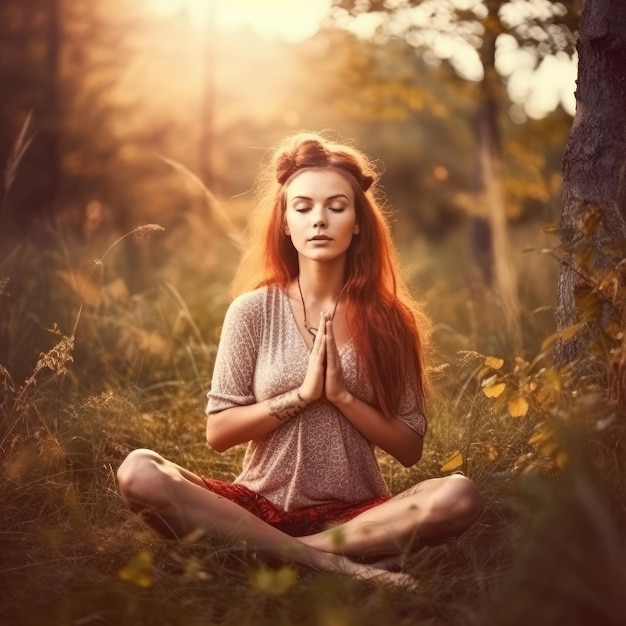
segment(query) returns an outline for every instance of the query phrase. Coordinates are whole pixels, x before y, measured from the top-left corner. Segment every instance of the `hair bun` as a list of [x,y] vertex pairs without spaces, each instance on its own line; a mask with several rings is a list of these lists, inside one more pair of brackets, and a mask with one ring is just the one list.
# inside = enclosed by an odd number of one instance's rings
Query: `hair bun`
[[275,156],[273,164],[276,179],[280,185],[285,185],[294,174],[300,170],[308,168],[335,168],[343,171],[350,175],[363,192],[367,192],[376,180],[376,172],[362,153],[345,145],[332,143],[317,135],[306,133],[301,133],[287,140]]
[[275,164],[276,177],[279,184],[283,185],[296,169],[296,163],[295,154],[292,152],[284,152],[278,155]]
[[363,177],[362,175],[360,182],[363,192],[367,192],[374,182],[374,177],[369,175],[364,175]]

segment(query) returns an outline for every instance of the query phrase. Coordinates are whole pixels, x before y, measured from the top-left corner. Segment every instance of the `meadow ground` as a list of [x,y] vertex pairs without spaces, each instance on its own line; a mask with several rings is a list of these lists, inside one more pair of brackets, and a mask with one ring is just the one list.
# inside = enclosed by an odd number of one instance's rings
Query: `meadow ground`
[[[433,370],[436,392],[430,403],[429,432],[422,461],[408,470],[382,454],[379,459],[391,490],[397,492],[420,480],[461,470],[475,481],[484,497],[484,513],[467,533],[443,545],[424,548],[405,557],[404,568],[418,583],[411,591],[307,571],[290,564],[268,567],[243,545],[215,545],[198,537],[172,543],[155,535],[121,502],[114,471],[131,448],[150,447],[191,470],[230,480],[237,474],[243,448],[218,455],[205,446],[203,408],[237,250],[210,225],[191,216],[165,236],[155,227],[137,230],[109,249],[118,234],[87,235],[74,224],[40,224],[28,240],[5,249],[0,258],[0,573],[0,624],[49,625],[316,625],[329,626],[533,624],[625,624],[626,480],[623,444],[626,419],[607,404],[601,354],[593,354],[574,368],[558,371],[551,365],[555,336],[552,315],[557,267],[541,255],[529,254],[520,261],[523,345],[513,349],[504,331],[497,301],[483,289],[471,289],[458,250],[463,238],[437,247],[419,244],[403,249],[403,261],[434,322],[435,355]],[[517,234],[516,247],[523,248],[524,234]],[[127,267],[142,268],[129,278]]]

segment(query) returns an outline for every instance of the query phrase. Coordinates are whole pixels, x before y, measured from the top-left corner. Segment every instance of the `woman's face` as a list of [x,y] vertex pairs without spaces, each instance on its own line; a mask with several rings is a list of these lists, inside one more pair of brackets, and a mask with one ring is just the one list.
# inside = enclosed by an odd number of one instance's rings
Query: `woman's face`
[[337,171],[332,169],[318,168],[304,170],[293,178],[286,188],[285,229],[300,257],[323,262],[333,261],[345,255],[354,235],[358,233],[353,189],[347,179]]

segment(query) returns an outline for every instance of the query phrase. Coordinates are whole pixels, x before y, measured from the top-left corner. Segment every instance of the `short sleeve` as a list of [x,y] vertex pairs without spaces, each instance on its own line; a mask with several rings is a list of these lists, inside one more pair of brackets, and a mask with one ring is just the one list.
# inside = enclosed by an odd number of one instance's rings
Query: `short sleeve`
[[425,416],[419,409],[415,395],[415,391],[408,384],[399,404],[396,416],[414,431],[423,437],[426,433],[427,429],[427,421]]
[[262,330],[263,314],[263,293],[252,292],[240,296],[231,303],[225,316],[212,377],[211,388],[207,395],[208,399],[206,410],[207,416],[232,407],[252,404],[256,401],[253,392],[253,381]]

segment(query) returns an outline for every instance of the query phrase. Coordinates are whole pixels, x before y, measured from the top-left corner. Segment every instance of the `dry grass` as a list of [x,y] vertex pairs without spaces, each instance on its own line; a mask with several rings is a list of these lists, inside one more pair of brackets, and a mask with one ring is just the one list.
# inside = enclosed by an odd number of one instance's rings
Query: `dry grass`
[[[441,466],[458,449],[461,469],[475,480],[485,500],[485,513],[466,534],[440,547],[427,547],[406,558],[405,569],[419,581],[419,589],[410,593],[287,567],[271,571],[242,548],[198,543],[172,543],[155,536],[122,504],[114,470],[133,447],[148,446],[190,469],[230,480],[238,471],[242,448],[217,456],[203,444],[203,409],[235,252],[193,216],[179,230],[140,244],[152,271],[144,289],[132,293],[124,273],[124,239],[103,254],[70,237],[60,226],[40,227],[47,245],[23,243],[0,257],[0,336],[3,348],[0,366],[0,543],[0,624],[125,624],[324,625],[328,626],[430,624],[620,624],[626,620],[621,594],[625,584],[623,524],[626,520],[626,477],[623,449],[624,420],[600,421],[594,380],[571,379],[550,369],[550,347],[540,343],[553,330],[526,312],[527,355],[509,353],[497,325],[497,301],[484,299],[479,308],[471,293],[445,283],[446,268],[442,258],[440,278],[425,285],[423,268],[413,268],[413,280],[427,296],[441,350],[437,382],[438,396],[432,401],[429,437],[423,460],[409,471],[381,455],[382,470],[395,493],[419,480],[442,474]],[[528,412],[513,418],[510,404],[522,393],[528,398]],[[154,245],[167,252],[167,262],[150,265],[148,249]],[[506,385],[499,397],[486,397],[484,380]],[[502,366],[485,365],[486,356],[502,357]]]

